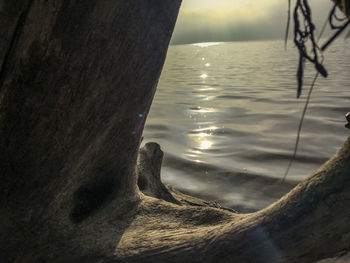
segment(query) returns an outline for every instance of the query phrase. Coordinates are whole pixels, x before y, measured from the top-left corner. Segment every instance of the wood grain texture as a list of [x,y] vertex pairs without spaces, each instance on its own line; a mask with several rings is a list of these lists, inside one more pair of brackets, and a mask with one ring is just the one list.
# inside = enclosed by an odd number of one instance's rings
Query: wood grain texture
[[239,214],[229,209],[182,194],[161,183],[160,172],[162,156],[159,146],[152,144],[141,149],[137,160],[141,135],[163,64],[180,5],[181,0],[0,0],[0,86],[0,262],[30,263],[35,262],[82,262],[86,263],[139,262],[310,262],[344,253],[350,248],[350,138],[331,160],[280,200],[264,210],[250,214]]
[[[0,124],[0,158],[1,180],[0,188],[1,212],[0,231],[5,234],[1,240],[1,256],[10,255],[3,262],[12,262],[17,257],[28,263],[22,254],[27,254],[33,246],[38,246],[47,238],[55,239],[55,229],[58,225],[68,233],[59,233],[64,236],[76,231],[76,225],[93,216],[103,216],[99,212],[108,204],[115,202],[119,211],[127,202],[135,203],[140,198],[136,189],[135,164],[144,123],[156,88],[180,5],[180,0],[103,0],[99,1],[81,0],[48,0],[15,1],[1,0],[0,5],[1,40],[0,45],[1,49]],[[19,242],[25,251],[19,249]]]

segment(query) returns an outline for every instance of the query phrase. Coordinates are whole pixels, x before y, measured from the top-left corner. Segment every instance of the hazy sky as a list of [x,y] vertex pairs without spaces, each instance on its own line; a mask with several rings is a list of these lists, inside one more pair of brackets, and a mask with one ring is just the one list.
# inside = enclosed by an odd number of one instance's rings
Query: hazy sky
[[[283,39],[286,24],[288,0],[183,0],[182,6],[172,40],[172,44],[208,42],[254,40],[265,39]],[[311,3],[315,22],[319,27],[323,24],[332,5],[330,0],[310,0]]]

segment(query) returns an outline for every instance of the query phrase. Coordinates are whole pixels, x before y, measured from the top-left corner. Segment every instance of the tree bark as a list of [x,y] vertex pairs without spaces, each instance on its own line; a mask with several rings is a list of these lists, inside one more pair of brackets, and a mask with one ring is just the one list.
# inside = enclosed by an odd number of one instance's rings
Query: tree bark
[[263,210],[252,214],[239,214],[229,209],[182,194],[161,183],[159,174],[162,154],[158,145],[152,144],[142,149],[137,162],[138,149],[144,124],[164,61],[181,0],[15,0],[0,0],[0,150],[0,262],[247,262],[309,262],[343,253],[350,248],[350,217],[348,209],[350,205],[350,139],[332,159],[278,202]]
[[140,199],[136,185],[135,165],[144,124],[158,81],[180,5],[181,0],[49,0],[0,0],[1,39],[0,44],[0,158],[1,180],[0,189],[1,211],[0,232],[4,234],[1,239],[0,262],[30,262],[33,251],[42,250],[45,243],[51,244],[50,248],[67,247],[69,238],[79,236],[79,230],[93,221],[89,218],[102,219],[113,206],[116,214],[123,214],[130,210]]

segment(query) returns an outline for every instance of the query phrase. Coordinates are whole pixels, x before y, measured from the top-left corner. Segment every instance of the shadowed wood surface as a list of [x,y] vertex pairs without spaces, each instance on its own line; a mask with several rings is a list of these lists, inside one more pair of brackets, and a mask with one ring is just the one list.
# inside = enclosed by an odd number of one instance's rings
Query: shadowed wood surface
[[[135,164],[144,123],[156,88],[180,5],[180,0],[95,1],[85,0],[20,0],[16,1],[0,0],[0,7],[0,49],[0,150],[1,187],[0,230],[1,234],[0,262],[36,262],[45,243],[51,248],[63,251],[60,247],[67,249],[65,256],[69,256],[70,236],[79,237],[85,221],[93,217],[102,219],[112,206],[118,215],[133,208],[130,204],[138,203],[139,197],[136,187]],[[89,231],[82,235],[89,236]],[[46,257],[51,252],[45,251]]]
[[251,214],[240,214],[215,204],[184,195],[161,183],[160,176],[162,153],[158,145],[150,144],[141,149],[137,160],[141,135],[163,64],[181,0],[103,0],[99,1],[81,0],[20,0],[16,1],[0,0],[0,147],[1,182],[0,187],[0,262],[207,262],[310,262],[344,253],[349,249],[350,227],[349,221],[350,191],[350,141],[327,163],[283,198],[264,210]]

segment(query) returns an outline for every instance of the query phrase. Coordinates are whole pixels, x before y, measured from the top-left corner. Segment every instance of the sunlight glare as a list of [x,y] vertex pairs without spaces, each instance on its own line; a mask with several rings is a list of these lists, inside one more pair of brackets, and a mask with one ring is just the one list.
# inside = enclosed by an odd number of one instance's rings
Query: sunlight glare
[[202,150],[205,150],[210,148],[211,147],[213,143],[209,141],[205,140],[203,142],[202,140],[199,148]]
[[219,42],[210,42],[206,43],[196,43],[192,45],[194,46],[203,47],[201,48],[212,46],[218,45],[221,43]]

